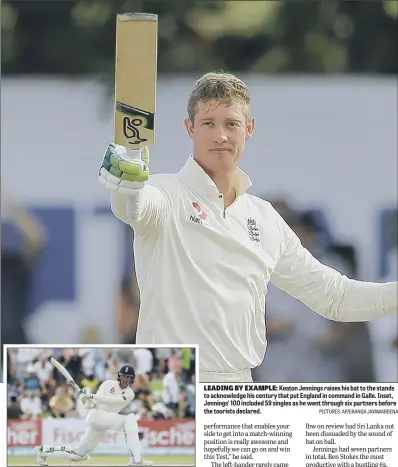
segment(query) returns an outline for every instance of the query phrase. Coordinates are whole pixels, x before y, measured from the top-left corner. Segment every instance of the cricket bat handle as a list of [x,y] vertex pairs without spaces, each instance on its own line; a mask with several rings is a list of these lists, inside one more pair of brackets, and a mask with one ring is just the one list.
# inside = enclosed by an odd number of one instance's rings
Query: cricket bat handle
[[74,388],[76,392],[79,392],[81,390],[79,386],[73,381],[68,381],[68,385],[69,384]]

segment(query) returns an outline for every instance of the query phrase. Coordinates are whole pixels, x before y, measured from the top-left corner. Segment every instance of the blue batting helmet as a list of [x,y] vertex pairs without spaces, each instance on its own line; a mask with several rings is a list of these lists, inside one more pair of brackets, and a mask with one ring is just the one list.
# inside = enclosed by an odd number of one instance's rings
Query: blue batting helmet
[[136,377],[135,371],[133,366],[129,364],[123,364],[120,368],[118,374],[118,381],[120,380],[120,376],[129,376],[130,378],[130,384],[133,384],[135,380],[135,375]]

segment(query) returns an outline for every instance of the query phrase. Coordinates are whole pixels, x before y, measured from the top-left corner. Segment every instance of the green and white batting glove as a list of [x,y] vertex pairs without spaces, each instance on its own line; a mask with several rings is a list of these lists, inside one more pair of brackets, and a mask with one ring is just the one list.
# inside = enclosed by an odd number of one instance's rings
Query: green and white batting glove
[[94,408],[96,407],[96,403],[91,397],[83,402],[84,407],[89,410]]
[[95,407],[95,402],[93,399],[93,395],[86,390],[88,389],[82,388],[77,394],[78,399],[81,401],[86,409],[91,409]]
[[88,392],[86,388],[83,388],[78,391],[76,395],[80,400],[83,403],[88,400],[93,398],[91,397],[93,397],[91,393]]
[[105,153],[99,173],[99,181],[108,190],[128,195],[131,194],[131,190],[142,188],[149,177],[149,151],[148,147],[144,147],[139,150],[131,151],[127,151],[124,146],[117,145],[112,143],[108,147]]

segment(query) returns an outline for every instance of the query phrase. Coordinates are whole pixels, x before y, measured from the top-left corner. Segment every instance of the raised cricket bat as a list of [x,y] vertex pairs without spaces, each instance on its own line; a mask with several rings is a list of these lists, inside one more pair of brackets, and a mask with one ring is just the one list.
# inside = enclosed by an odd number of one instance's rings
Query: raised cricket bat
[[116,37],[115,80],[115,143],[126,147],[131,150],[136,150],[144,146],[149,146],[154,143],[155,137],[156,90],[157,78],[157,54],[158,32],[158,16],[154,14],[140,13],[117,14]]
[[70,374],[62,364],[58,362],[55,358],[51,357],[50,361],[66,379],[68,384],[70,384],[76,391],[80,391],[80,387],[76,384],[74,380]]

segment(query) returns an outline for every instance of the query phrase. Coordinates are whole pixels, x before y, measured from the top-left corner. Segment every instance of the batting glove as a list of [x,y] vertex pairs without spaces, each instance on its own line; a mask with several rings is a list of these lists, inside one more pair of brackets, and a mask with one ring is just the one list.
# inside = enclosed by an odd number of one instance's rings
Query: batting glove
[[86,409],[91,409],[95,407],[95,402],[93,399],[93,395],[87,391],[88,390],[84,388],[79,391],[78,390],[77,396],[78,398],[83,404]]
[[89,410],[94,408],[96,407],[96,403],[91,397],[83,402],[84,407]]
[[99,173],[99,179],[101,184],[108,190],[128,195],[131,194],[131,190],[142,188],[149,177],[149,151],[148,147],[144,147],[139,150],[131,151],[127,151],[124,146],[116,145],[112,143],[108,147],[105,153]]
[[81,401],[83,403],[88,400],[93,398],[93,395],[86,390],[88,389],[83,388],[82,390],[81,388],[79,392],[78,390],[77,396]]
[[76,395],[79,399],[84,396],[86,396],[87,389],[85,388],[81,388],[76,394]]

